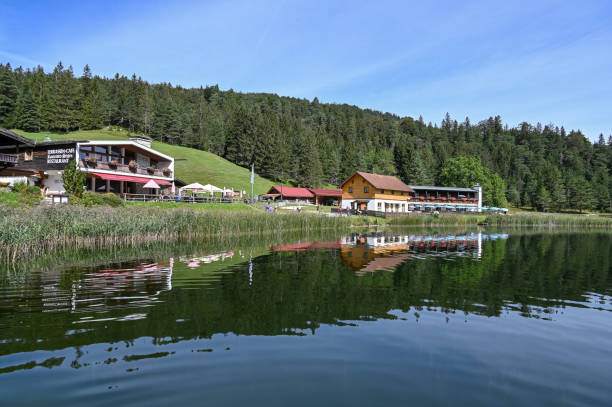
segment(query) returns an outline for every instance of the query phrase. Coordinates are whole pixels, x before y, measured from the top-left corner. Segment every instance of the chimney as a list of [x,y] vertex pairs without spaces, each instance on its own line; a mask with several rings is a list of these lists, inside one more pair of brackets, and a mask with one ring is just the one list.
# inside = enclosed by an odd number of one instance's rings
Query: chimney
[[134,142],[144,146],[150,148],[151,146],[152,139],[150,137],[143,135],[134,135],[129,137],[130,140]]

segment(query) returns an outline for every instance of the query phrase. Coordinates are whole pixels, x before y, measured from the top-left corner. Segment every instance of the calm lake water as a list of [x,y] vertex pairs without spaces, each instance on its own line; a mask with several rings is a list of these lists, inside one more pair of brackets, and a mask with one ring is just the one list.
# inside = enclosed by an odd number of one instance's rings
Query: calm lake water
[[485,232],[406,232],[357,234],[311,241],[257,242],[218,249],[174,247],[63,253],[0,272],[0,405],[116,406],[221,405],[429,405],[508,406],[520,405],[611,406],[612,398],[612,234],[597,233]]

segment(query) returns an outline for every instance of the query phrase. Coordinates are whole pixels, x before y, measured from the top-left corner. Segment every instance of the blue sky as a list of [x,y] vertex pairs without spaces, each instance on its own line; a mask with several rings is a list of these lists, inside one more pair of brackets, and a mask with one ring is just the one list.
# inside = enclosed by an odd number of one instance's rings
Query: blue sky
[[461,122],[468,115],[473,122],[498,114],[512,127],[523,121],[562,124],[568,129],[580,129],[590,138],[612,134],[612,2],[608,1],[397,1],[171,1],[24,1],[1,0],[0,61],[30,67],[39,64],[50,70],[60,60],[80,74],[84,65],[89,64],[96,75],[135,74],[150,82],[168,82],[188,87],[219,83],[220,88],[248,92],[268,92],[311,99],[317,96],[321,102],[347,103],[417,118],[421,114],[425,120],[439,123],[447,111]]

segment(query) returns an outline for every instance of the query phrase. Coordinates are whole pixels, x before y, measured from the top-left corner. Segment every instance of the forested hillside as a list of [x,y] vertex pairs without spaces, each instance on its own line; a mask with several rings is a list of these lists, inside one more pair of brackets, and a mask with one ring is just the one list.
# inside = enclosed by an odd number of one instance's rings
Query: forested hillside
[[606,140],[603,134],[593,144],[579,131],[568,131],[558,126],[523,123],[517,128],[506,127],[499,116],[473,123],[467,118],[458,122],[447,115],[439,125],[348,105],[327,104],[272,94],[247,94],[221,90],[216,86],[187,89],[167,83],[151,84],[134,75],[130,78],[118,75],[110,79],[94,76],[87,65],[79,77],[59,63],[52,72],[46,73],[39,67],[29,70],[0,64],[0,126],[28,131],[69,131],[77,129],[96,129],[108,126],[121,126],[135,133],[144,133],[160,141],[210,151],[246,168],[253,162],[258,173],[272,179],[286,181],[292,179],[302,185],[337,184],[355,170],[397,175],[409,184],[434,184],[440,182],[442,169],[450,158],[462,156],[479,158],[484,166],[501,176],[505,184],[505,194],[510,203],[549,209],[578,208],[609,209],[612,205],[612,135]]

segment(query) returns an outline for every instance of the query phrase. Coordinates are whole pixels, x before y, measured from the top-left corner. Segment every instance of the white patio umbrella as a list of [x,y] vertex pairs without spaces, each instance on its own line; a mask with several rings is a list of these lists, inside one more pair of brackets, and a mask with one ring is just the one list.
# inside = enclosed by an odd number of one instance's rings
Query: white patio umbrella
[[214,192],[222,192],[223,190],[213,185],[209,184],[208,184],[203,187],[206,190],[212,190]]
[[[151,179],[143,186],[143,188],[154,189],[160,189],[160,186],[155,181]],[[153,194],[152,192],[151,195]]]
[[142,187],[145,188],[160,189],[160,186],[155,181],[151,179]]
[[202,191],[206,190],[206,187],[198,183],[193,183],[180,188],[180,190],[197,190]]

